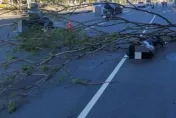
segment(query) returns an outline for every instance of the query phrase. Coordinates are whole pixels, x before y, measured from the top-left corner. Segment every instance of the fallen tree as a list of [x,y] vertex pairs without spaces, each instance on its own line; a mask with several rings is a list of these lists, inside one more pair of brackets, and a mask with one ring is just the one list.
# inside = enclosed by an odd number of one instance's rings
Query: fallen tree
[[[39,28],[34,27],[28,32],[20,34],[17,38],[19,40],[1,40],[1,44],[10,46],[14,48],[13,52],[14,51],[25,51],[31,55],[31,52],[38,56],[32,59],[26,57],[18,56],[11,54],[8,59],[0,64],[4,71],[0,73],[1,77],[0,84],[0,97],[0,102],[0,107],[8,107],[10,113],[16,110],[14,103],[29,95],[41,84],[47,81],[49,82],[56,83],[50,80],[54,77],[56,73],[62,69],[68,64],[74,60],[79,59],[87,55],[94,54],[99,51],[104,50],[116,50],[122,48],[126,48],[129,46],[122,46],[135,42],[143,40],[145,38],[149,38],[154,36],[158,36],[167,41],[174,41],[176,36],[175,30],[176,24],[174,24],[162,15],[145,10],[139,9],[129,2],[132,7],[129,7],[122,5],[123,7],[139,11],[148,13],[161,18],[167,22],[167,24],[146,23],[131,21],[127,19],[117,16],[112,19],[116,23],[109,25],[98,25],[105,21],[101,19],[96,19],[98,22],[87,25],[85,25],[95,20],[83,22],[79,22],[69,19],[74,12],[81,4],[71,8],[72,12],[71,14],[62,16],[45,10],[45,13],[49,12],[48,13],[61,20],[70,21],[76,24],[71,32],[69,32],[64,28],[59,28],[53,29],[47,32],[44,32]],[[121,30],[117,32],[112,33],[108,33],[96,28],[92,28],[92,26],[97,27],[109,27],[115,25],[119,25],[124,24],[127,26]],[[71,81],[75,84],[92,85],[97,85],[105,83],[103,82],[90,82],[85,80],[75,79]],[[85,34],[87,33],[81,29],[85,28],[89,28],[96,33],[96,36],[92,36]],[[141,31],[145,30],[147,29],[152,31],[147,33],[143,33],[141,39]],[[19,64],[18,68],[13,69],[13,64]],[[56,60],[61,63],[56,64]],[[62,11],[69,7],[63,7],[64,8]],[[59,61],[63,59],[65,61]],[[111,47],[111,49],[108,48]]]

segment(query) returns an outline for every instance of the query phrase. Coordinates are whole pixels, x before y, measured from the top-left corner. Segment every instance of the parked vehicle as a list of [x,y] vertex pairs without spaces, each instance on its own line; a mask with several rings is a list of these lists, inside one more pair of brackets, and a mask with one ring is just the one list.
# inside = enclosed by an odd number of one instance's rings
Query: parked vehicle
[[132,43],[129,47],[128,50],[127,54],[130,60],[131,59],[151,59],[154,55],[157,48],[158,50],[158,47],[164,48],[164,44],[165,46],[168,42],[163,41],[163,39],[162,39],[158,36],[154,36],[146,39],[144,38],[140,40],[142,41]]
[[145,8],[147,6],[143,3],[145,2],[138,2],[138,3],[137,7],[140,8]]
[[150,0],[146,0],[146,6],[150,6],[151,4]]
[[[111,2],[109,2],[109,4],[114,10],[114,15],[120,14],[123,13],[123,9],[119,4]],[[106,9],[104,8],[105,4],[105,2],[95,2],[97,3],[93,3],[93,5],[94,7],[99,6],[101,6],[102,10],[102,14],[100,15],[104,15],[104,11],[107,11],[103,9]]]
[[167,2],[163,1],[162,3],[162,7],[167,7]]
[[151,4],[151,8],[154,9],[154,4]]

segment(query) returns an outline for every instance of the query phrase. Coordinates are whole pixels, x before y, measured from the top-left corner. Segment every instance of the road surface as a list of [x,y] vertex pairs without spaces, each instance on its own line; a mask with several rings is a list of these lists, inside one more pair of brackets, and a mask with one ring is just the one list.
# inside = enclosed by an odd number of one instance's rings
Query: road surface
[[[129,60],[124,56],[125,54],[124,50],[120,50],[113,52],[102,52],[98,53],[94,56],[89,56],[75,61],[68,66],[69,70],[72,74],[72,77],[65,78],[65,81],[59,81],[63,86],[54,86],[47,83],[37,90],[25,101],[25,105],[21,106],[15,113],[9,115],[8,113],[4,112],[0,113],[0,118],[86,118],[156,118],[175,118],[176,116],[175,109],[176,111],[176,89],[174,68],[176,64],[176,53],[175,44],[173,43],[167,45],[165,49],[158,50],[153,60],[143,60],[133,61]],[[133,21],[152,23],[158,23],[163,24],[166,22],[154,15],[132,10],[125,10],[126,12],[120,16]],[[77,78],[92,80],[94,82],[116,81],[111,84],[106,83],[102,85],[91,85],[87,86],[79,85],[67,84],[71,79],[76,77]],[[161,6],[152,10],[149,7],[149,10],[159,13],[168,18],[171,22],[176,23],[176,14],[170,7],[162,9]],[[114,26],[103,28],[98,28],[106,32],[113,32],[123,28],[125,26],[121,25],[122,26]],[[86,19],[94,19],[95,16],[84,14],[84,17],[76,16],[73,17],[74,20],[82,21],[86,21]],[[53,81],[58,81],[59,77],[65,73],[65,70],[58,72]],[[102,23],[104,25],[113,23],[113,21]],[[96,28],[98,27],[93,27],[84,29],[88,32],[92,28]],[[141,32],[145,33],[149,31],[145,30]]]

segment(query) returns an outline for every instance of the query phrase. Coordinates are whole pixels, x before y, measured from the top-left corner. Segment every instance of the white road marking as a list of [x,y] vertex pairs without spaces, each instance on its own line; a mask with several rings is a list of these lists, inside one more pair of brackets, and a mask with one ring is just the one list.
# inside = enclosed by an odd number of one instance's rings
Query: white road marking
[[101,22],[103,23],[99,23],[98,25],[102,25],[106,23],[107,22]]
[[147,31],[145,30],[142,32],[145,33]]
[[154,16],[150,22],[149,23],[151,24],[155,18],[156,16],[155,14]]
[[62,23],[60,22],[56,22],[53,24],[57,24],[55,25]]
[[13,25],[16,23],[8,23],[10,24],[6,24],[0,25],[0,27],[1,27]]
[[[149,23],[150,24],[153,22],[156,16],[155,14],[152,19]],[[142,33],[144,34],[147,30],[144,30]],[[142,34],[139,36],[144,36]],[[148,27],[145,28],[148,29]]]
[[[144,34],[147,30],[144,30],[142,33]],[[144,35],[141,34],[140,36],[142,37]]]
[[[90,29],[95,27],[96,26],[91,26],[89,29],[89,27],[84,30],[90,30]],[[101,22],[103,23],[99,23],[98,25],[102,25],[106,23],[107,22]]]
[[91,26],[89,29],[89,27],[84,30],[88,30],[95,27],[96,26]]
[[89,30],[91,28],[87,28],[84,30]]
[[[107,87],[108,87],[110,81],[111,82],[115,76],[122,66],[127,59],[127,57],[129,56],[125,55],[124,56],[117,66],[115,68],[113,71],[106,80],[105,82],[100,88],[90,101],[79,115],[77,118],[86,118],[86,117],[95,104],[101,96]],[[150,22],[150,24],[152,23],[156,16],[157,15],[155,15]],[[146,32],[146,30],[142,31],[145,32]]]
[[91,100],[83,110],[78,117],[79,118],[85,118],[90,111],[98,100],[108,86],[110,84],[107,82],[111,82],[114,77],[120,69],[121,68],[123,64],[126,60],[128,56],[126,54],[115,68],[113,71],[106,80],[105,82],[93,97]]
[[126,15],[130,15],[135,13],[133,12],[132,13],[124,14]]

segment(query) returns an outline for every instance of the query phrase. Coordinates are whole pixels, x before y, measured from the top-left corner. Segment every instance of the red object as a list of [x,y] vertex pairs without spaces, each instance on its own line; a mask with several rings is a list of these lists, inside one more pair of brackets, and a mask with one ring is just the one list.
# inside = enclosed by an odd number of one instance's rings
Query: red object
[[72,29],[72,25],[70,21],[68,23],[68,31],[71,31]]

